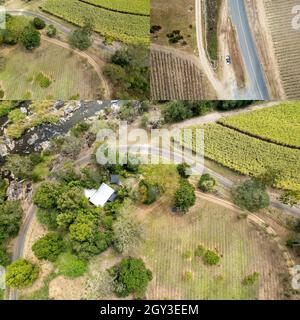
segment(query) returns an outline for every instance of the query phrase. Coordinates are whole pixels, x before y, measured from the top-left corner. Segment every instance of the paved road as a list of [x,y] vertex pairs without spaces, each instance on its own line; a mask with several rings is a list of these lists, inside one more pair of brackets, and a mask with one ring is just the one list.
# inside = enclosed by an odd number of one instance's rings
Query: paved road
[[[47,24],[51,24],[55,26],[58,30],[66,35],[70,34],[74,29],[75,28],[70,28],[55,20],[50,18],[48,15],[42,13],[21,9],[12,9],[6,8],[6,13],[8,13],[12,15],[22,15],[30,17],[37,17],[43,19]],[[116,50],[117,49],[113,47],[109,47],[103,44],[103,41],[98,38],[95,36],[93,36],[93,44],[92,46],[97,49],[101,49],[111,54],[113,54]]]
[[223,85],[217,77],[208,59],[206,54],[204,41],[203,34],[202,17],[201,4],[201,0],[195,0],[195,13],[197,40],[197,44],[200,62],[202,68],[209,81],[213,87],[217,95],[220,100],[228,99],[228,92],[225,90]]
[[248,77],[248,88],[245,99],[262,100],[268,100],[270,99],[264,73],[260,62],[255,43],[253,39],[249,24],[244,0],[229,0],[229,4],[230,12],[232,19],[234,25],[237,31],[238,39],[246,68]]

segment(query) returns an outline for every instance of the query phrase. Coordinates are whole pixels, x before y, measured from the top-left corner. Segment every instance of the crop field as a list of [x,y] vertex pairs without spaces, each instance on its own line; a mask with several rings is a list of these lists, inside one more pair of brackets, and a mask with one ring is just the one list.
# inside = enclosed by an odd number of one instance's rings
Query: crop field
[[300,47],[300,30],[294,30],[292,27],[292,21],[293,15],[291,14],[292,8],[299,4],[299,0],[289,0],[285,1],[279,0],[263,0],[267,17],[268,26],[271,33],[274,48],[279,67],[284,90],[288,99],[300,99],[300,61],[299,57]]
[[42,6],[42,10],[60,18],[64,19],[76,25],[83,25],[85,17],[86,18],[94,20],[95,26],[95,31],[106,37],[127,43],[136,43],[149,44],[149,38],[150,18],[145,16],[132,15],[115,12],[105,9],[96,7],[93,5],[76,0],[46,0]]
[[[171,214],[169,206],[161,205],[142,217],[147,234],[145,242],[135,254],[145,257],[146,265],[153,271],[154,277],[147,291],[147,299],[202,299],[206,300],[215,299],[279,299],[281,295],[280,273],[284,272],[285,268],[284,261],[278,249],[265,235],[260,233],[245,220],[237,218],[237,213],[201,199],[196,204],[186,216],[175,216]],[[200,245],[218,252],[221,256],[220,266],[209,266],[194,255],[195,249]],[[260,282],[252,286],[246,286],[242,284],[244,277],[254,272],[260,273]],[[192,279],[185,279],[186,272],[191,272]],[[189,258],[185,257],[188,253],[192,254]],[[141,216],[139,211],[136,216]]]
[[220,119],[218,122],[224,125],[237,130],[264,140],[273,142],[281,145],[293,147],[300,149],[300,102],[295,102],[285,103],[275,106],[240,115]]
[[125,1],[123,0],[112,0],[114,1],[108,0],[80,0],[80,1],[88,3],[111,10],[116,11],[141,15],[150,15],[150,0],[129,0]]
[[169,52],[165,50],[156,50],[151,48],[150,60],[151,70],[151,98],[155,100],[170,100],[174,99],[187,100],[213,99],[214,97],[212,90],[206,80],[204,75],[192,60],[186,59],[177,53]]
[[[18,47],[13,48],[7,55],[6,67],[0,74],[0,78],[5,95],[5,99],[17,100],[22,99],[28,100],[33,99],[41,100],[42,99],[70,99],[73,97],[83,97],[86,99],[94,99],[100,96],[101,83],[97,74],[89,63],[69,50],[49,43],[42,43],[40,47],[33,52],[29,52],[22,48]],[[50,79],[51,83],[47,88],[41,87],[37,80],[40,73]]]
[[[240,173],[252,176],[257,176],[265,172],[265,170],[271,168],[278,172],[278,178],[275,186],[281,189],[294,190],[300,190],[300,150],[296,150],[271,143],[254,138],[218,124],[209,124],[201,127],[193,127],[196,128],[203,128],[205,133],[205,144],[204,148],[206,157]],[[190,146],[190,142],[186,140],[186,144]],[[193,143],[193,149],[195,148]]]

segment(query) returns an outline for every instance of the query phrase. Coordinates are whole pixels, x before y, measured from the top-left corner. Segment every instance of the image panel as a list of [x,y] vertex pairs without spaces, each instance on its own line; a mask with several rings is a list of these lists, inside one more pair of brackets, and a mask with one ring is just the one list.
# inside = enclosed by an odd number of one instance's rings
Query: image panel
[[74,100],[119,99],[138,99],[143,100],[149,98],[150,92],[149,67],[149,44],[150,0],[111,1],[103,0],[41,0],[27,1],[15,0],[1,2],[0,7],[1,22],[0,30],[0,98],[8,100],[40,100],[51,99]]
[[248,99],[259,100],[273,100],[298,99],[300,95],[299,81],[300,73],[298,62],[300,57],[299,50],[300,22],[298,0],[283,1],[255,0],[250,1],[238,0],[177,0],[170,2],[159,0],[151,0],[151,52],[150,56],[151,72],[151,93],[153,99],[174,99],[199,100],[203,99],[240,100]]
[[[300,134],[299,130],[300,102],[268,102],[239,100],[227,101],[152,101],[112,100],[80,101],[45,100],[41,101],[0,101],[0,277],[5,272],[5,282],[0,281],[0,300],[114,300],[116,304],[120,300],[259,300],[300,299],[296,281],[300,259],[299,245],[300,237]],[[111,156],[108,163],[101,162],[103,156]]]

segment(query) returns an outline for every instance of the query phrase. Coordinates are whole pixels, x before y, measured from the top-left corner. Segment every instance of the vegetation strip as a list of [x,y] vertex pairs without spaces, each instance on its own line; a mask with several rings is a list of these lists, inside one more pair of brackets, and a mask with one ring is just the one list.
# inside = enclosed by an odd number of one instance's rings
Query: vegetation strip
[[217,123],[218,124],[226,128],[233,130],[237,132],[248,136],[254,138],[270,143],[280,146],[281,146],[293,149],[300,150],[300,145],[299,147],[282,143],[278,142],[275,141],[270,138],[265,138],[263,137],[249,132],[239,129],[236,127],[222,122],[222,120],[218,120]]
[[80,1],[87,4],[103,9],[118,13],[130,15],[143,16],[150,17],[150,14],[141,13],[135,12],[126,11],[122,10],[114,9],[110,7],[105,6],[97,3],[97,1],[89,0],[78,0]]

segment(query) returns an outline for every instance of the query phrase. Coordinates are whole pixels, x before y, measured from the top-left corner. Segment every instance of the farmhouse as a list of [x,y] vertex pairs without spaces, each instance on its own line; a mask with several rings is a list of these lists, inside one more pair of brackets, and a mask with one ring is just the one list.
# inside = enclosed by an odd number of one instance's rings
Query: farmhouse
[[116,195],[115,190],[111,188],[111,187],[104,183],[102,183],[102,184],[98,190],[94,189],[85,189],[84,192],[85,195],[94,206],[100,207],[98,206],[104,207],[104,205],[108,202],[113,202],[116,197]]

